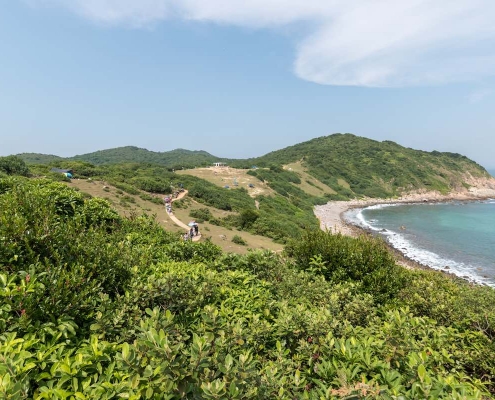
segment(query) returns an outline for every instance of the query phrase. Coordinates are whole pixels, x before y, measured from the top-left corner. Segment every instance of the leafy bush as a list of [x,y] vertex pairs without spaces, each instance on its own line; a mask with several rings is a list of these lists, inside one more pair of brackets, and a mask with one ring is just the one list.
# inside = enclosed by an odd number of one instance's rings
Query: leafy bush
[[205,221],[208,221],[213,218],[211,211],[207,208],[199,208],[201,209],[196,209],[190,210],[189,215],[190,217],[195,219],[198,223],[201,223]]
[[337,234],[320,231],[307,231],[301,240],[291,242],[286,248],[286,254],[294,258],[298,267],[304,270],[308,269],[323,275],[326,279],[336,282],[348,281],[359,282],[366,293],[372,294],[378,303],[383,303],[393,299],[404,285],[404,269],[396,265],[394,258],[381,239],[365,236],[356,239]]
[[[223,253],[211,243],[182,242],[176,234],[166,232],[150,217],[120,218],[103,199],[86,199],[63,184],[40,180],[10,179],[0,180],[0,398],[192,398],[210,399],[227,398],[261,399],[268,398],[382,398],[481,399],[495,395],[495,366],[492,330],[493,289],[468,287],[434,273],[402,271],[405,282],[397,281],[389,258],[382,251],[381,243],[366,238],[348,240],[338,236],[312,233],[287,248],[294,258],[262,250],[242,255]],[[391,290],[388,280],[396,283],[399,290]]]
[[0,158],[0,171],[8,175],[12,175],[29,176],[29,169],[21,158],[13,155]]
[[232,241],[233,243],[245,246],[247,245],[247,243],[242,237],[238,235],[234,235],[232,239]]
[[63,174],[52,172],[48,172],[45,177],[53,181],[62,182],[69,182],[72,180]]
[[116,181],[112,180],[108,183],[123,191],[131,195],[136,195],[145,196],[141,192],[131,185]]
[[252,226],[256,221],[259,217],[259,213],[257,211],[250,209],[245,209],[241,211],[239,218],[239,225],[241,229],[248,229],[252,227]]

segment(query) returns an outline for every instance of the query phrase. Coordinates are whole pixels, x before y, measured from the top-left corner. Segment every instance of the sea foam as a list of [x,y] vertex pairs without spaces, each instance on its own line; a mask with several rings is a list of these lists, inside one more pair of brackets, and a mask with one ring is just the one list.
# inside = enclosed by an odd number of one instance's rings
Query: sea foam
[[408,258],[424,266],[437,270],[454,274],[471,282],[495,287],[494,283],[488,279],[481,276],[476,272],[481,268],[476,265],[469,265],[446,258],[428,250],[420,247],[407,239],[405,234],[380,227],[377,223],[378,221],[372,219],[367,220],[362,212],[366,210],[397,206],[402,204],[390,203],[392,204],[383,204],[375,205],[364,208],[352,209],[344,213],[344,218],[347,222],[366,230],[373,232],[382,236],[393,247],[399,251]]

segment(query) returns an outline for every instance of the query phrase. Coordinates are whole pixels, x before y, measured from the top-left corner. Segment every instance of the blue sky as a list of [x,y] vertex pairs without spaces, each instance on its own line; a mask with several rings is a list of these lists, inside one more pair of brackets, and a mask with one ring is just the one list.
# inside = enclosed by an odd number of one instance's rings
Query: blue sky
[[341,131],[378,140],[392,140],[407,147],[463,153],[488,168],[495,169],[495,5],[486,0],[437,0],[434,5],[424,0],[379,0],[372,2],[361,0],[244,0],[56,0],[13,0],[3,3],[0,20],[0,155],[35,152],[69,156],[130,144],[159,152],[180,148],[207,151],[220,157],[252,157],[317,137]]

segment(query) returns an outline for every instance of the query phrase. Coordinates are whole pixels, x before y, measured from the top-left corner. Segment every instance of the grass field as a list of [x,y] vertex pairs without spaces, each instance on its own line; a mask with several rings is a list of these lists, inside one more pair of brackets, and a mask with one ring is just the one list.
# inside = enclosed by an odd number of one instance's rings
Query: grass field
[[301,179],[301,184],[293,184],[298,187],[310,195],[318,197],[322,196],[325,194],[332,194],[336,193],[332,188],[326,185],[310,175],[307,172],[300,162],[296,162],[284,166],[284,170],[285,169],[292,171],[298,174]]
[[[239,169],[227,167],[210,167],[206,168],[198,168],[180,171],[176,171],[177,174],[182,174],[191,175],[203,179],[221,187],[228,186],[232,189],[243,187],[247,189],[250,196],[254,198],[259,195],[274,195],[274,191],[264,183],[252,176],[247,174],[248,169]],[[250,189],[249,184],[252,184],[254,187]],[[236,182],[238,186],[234,186]]]
[[[208,181],[221,187],[228,185],[231,189],[242,187],[246,188],[250,196],[254,198],[258,195],[274,195],[274,191],[265,183],[246,173],[250,170],[244,169],[239,169],[227,167],[209,167],[207,168],[200,168],[178,171],[175,173],[191,175]],[[301,184],[293,184],[301,189],[310,195],[318,197],[328,194],[332,194],[337,193],[331,188],[310,175],[307,172],[300,162],[296,162],[283,167],[297,173],[301,179]],[[250,188],[248,184],[252,184],[255,188]],[[236,181],[238,186],[233,185]]]
[[[184,229],[176,225],[171,220],[168,216],[163,205],[144,200],[137,195],[131,195],[123,192],[105,182],[89,180],[79,180],[75,179],[67,185],[92,196],[107,199],[122,216],[140,215],[144,214],[155,215],[156,221],[166,230],[171,232],[184,233]],[[203,240],[209,239],[215,244],[221,247],[224,251],[242,254],[246,253],[250,248],[255,249],[266,249],[276,251],[282,250],[283,246],[274,242],[268,238],[251,234],[243,231],[231,230],[205,222],[199,225]],[[194,209],[204,208],[208,208],[214,217],[224,217],[232,213],[215,209],[198,203],[187,196],[179,201],[184,208],[180,208],[174,203],[173,211],[175,216],[180,220],[186,224],[190,221],[189,212]],[[231,241],[235,234],[240,236],[247,242],[246,246],[236,244]],[[161,199],[162,196],[154,196]]]

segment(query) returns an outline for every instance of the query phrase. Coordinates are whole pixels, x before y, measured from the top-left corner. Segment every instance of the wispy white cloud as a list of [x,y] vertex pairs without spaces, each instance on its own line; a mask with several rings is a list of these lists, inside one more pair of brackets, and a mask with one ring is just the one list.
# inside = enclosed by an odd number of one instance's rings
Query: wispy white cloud
[[139,28],[144,27],[165,19],[171,16],[171,11],[173,6],[169,0],[23,0],[33,6],[51,6],[55,5],[62,6],[84,17],[96,22],[111,25],[126,25]]
[[473,104],[480,102],[490,95],[492,94],[492,90],[488,89],[480,89],[472,92],[467,97],[469,102]]
[[285,25],[304,22],[309,27],[310,35],[296,44],[294,71],[300,78],[321,84],[384,87],[426,85],[475,80],[495,74],[495,2],[490,0],[352,0],[128,0],[26,0],[38,4],[49,3],[62,5],[94,21],[115,25],[124,24],[141,27],[171,18],[257,28],[277,28]]

